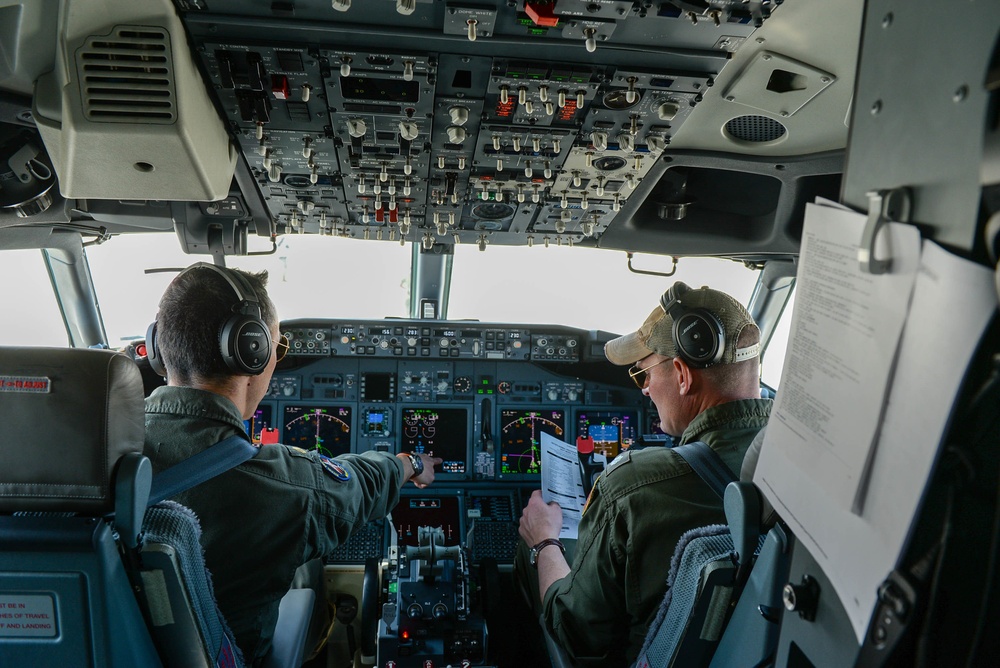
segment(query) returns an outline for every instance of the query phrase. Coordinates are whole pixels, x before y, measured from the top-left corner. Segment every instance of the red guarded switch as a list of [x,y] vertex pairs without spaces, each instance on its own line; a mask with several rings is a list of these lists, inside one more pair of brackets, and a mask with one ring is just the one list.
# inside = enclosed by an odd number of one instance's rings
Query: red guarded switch
[[281,100],[288,100],[290,97],[290,85],[287,77],[283,75],[272,75],[271,79],[272,91],[275,98]]
[[526,2],[525,7],[525,12],[534,23],[540,27],[555,28],[558,24],[558,18],[554,14],[555,2]]

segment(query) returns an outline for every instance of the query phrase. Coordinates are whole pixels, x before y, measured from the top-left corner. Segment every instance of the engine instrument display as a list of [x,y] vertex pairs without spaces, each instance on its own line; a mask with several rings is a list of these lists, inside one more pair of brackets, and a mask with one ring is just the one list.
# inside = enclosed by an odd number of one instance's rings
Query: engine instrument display
[[330,458],[350,452],[351,442],[351,407],[284,406],[284,421],[283,444],[309,450],[316,450]]
[[547,433],[564,441],[564,412],[560,410],[543,409],[535,410],[526,410],[504,409],[501,415],[501,474],[541,474],[541,433]]
[[633,411],[587,411],[577,413],[577,441],[593,439],[593,452],[604,454],[610,460],[618,455],[621,451],[629,448],[635,443],[637,418]]
[[423,453],[444,459],[441,467],[442,473],[465,474],[467,470],[468,422],[468,413],[465,409],[447,408],[403,408],[400,441],[401,452]]
[[459,499],[457,496],[411,497],[403,496],[392,512],[392,521],[398,535],[399,545],[418,546],[418,528],[422,526],[441,527],[444,532],[445,546],[459,545],[461,536]]

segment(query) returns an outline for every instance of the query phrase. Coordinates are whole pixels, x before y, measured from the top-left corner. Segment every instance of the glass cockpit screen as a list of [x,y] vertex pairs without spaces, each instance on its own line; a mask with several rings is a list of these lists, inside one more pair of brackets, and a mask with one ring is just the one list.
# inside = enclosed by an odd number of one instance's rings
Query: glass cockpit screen
[[560,410],[541,409],[535,410],[504,409],[501,413],[501,434],[500,438],[501,458],[501,474],[539,474],[541,470],[541,433],[547,433],[564,441],[564,412]]
[[412,408],[403,408],[402,413],[402,428],[400,448],[402,452],[426,453],[444,459],[440,470],[444,473],[465,474],[467,469],[468,423],[468,412],[464,409]]
[[393,524],[397,532],[399,545],[418,546],[418,528],[422,526],[441,527],[444,532],[444,546],[458,545],[461,537],[459,500],[457,496],[411,497],[403,496],[391,513]]
[[327,457],[332,457],[351,452],[351,408],[347,407],[284,406],[284,421],[283,444],[309,450],[316,450]]
[[588,411],[577,413],[577,436],[578,446],[581,439],[593,439],[593,452],[605,454],[609,461],[622,451],[632,446],[635,442],[637,418],[634,412],[628,411]]

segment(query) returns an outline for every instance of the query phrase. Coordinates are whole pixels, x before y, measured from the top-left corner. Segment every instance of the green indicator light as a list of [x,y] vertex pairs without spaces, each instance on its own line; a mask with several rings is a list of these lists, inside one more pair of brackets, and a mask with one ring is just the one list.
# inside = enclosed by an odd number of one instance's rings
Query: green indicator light
[[392,594],[396,594],[398,590],[398,583],[394,582],[389,583],[389,593]]

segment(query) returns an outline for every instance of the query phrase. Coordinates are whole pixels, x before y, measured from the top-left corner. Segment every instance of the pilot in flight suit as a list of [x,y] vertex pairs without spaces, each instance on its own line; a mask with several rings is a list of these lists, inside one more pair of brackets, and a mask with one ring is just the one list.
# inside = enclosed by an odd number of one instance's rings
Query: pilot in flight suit
[[[173,498],[194,511],[201,522],[206,563],[212,575],[218,605],[232,629],[248,665],[259,664],[270,648],[281,597],[287,592],[297,568],[310,560],[326,556],[366,522],[385,517],[398,501],[401,486],[409,479],[422,488],[433,481],[436,457],[375,452],[327,458],[317,453],[283,445],[264,445],[254,458]],[[243,421],[252,415],[268,387],[278,356],[273,349],[260,374],[239,374],[226,366],[219,352],[221,327],[236,309],[232,271],[201,267],[184,271],[167,287],[156,318],[155,349],[167,370],[168,386],[156,389],[147,399],[145,452],[157,473],[232,435],[247,436]],[[246,282],[236,295],[251,289],[259,306],[260,320],[268,325],[272,341],[278,342],[276,314],[265,291],[266,275],[240,274]]]
[[[670,560],[681,534],[692,528],[725,521],[721,501],[703,480],[669,447],[651,447],[622,453],[607,468],[594,485],[579,527],[579,537],[570,568],[557,541],[561,525],[561,511],[556,504],[545,504],[536,490],[522,516],[520,531],[522,538],[515,565],[517,576],[554,639],[579,666],[625,666],[634,662],[665,591]],[[610,341],[604,350],[609,360],[618,365],[633,364],[630,375],[655,404],[665,432],[680,436],[679,444],[704,440],[737,475],[750,442],[768,419],[772,401],[759,398],[759,330],[744,307],[727,294],[706,288],[691,290],[678,283],[680,307],[669,302],[668,293],[654,311],[638,331]],[[720,348],[708,366],[696,359],[690,364],[678,352],[673,333],[673,317],[682,322],[691,316],[718,320]]]

